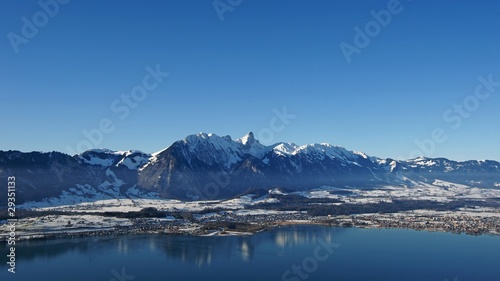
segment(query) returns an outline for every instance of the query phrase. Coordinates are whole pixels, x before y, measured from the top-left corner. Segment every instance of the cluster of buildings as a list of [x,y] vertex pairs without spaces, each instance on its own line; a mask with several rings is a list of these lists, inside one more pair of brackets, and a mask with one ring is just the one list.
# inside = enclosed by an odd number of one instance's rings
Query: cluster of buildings
[[264,228],[277,226],[285,224],[312,223],[343,227],[392,228],[402,228],[420,230],[439,231],[477,235],[482,234],[495,234],[500,235],[500,212],[486,214],[454,211],[412,211],[393,213],[364,214],[340,216],[309,216],[306,212],[248,211],[222,211],[214,213],[194,215],[176,219],[172,217],[162,218],[138,218],[130,219],[130,224],[121,225],[117,224],[111,227],[97,227],[90,229],[86,227],[67,229],[63,227],[49,231],[37,231],[20,235],[18,239],[30,239],[43,238],[48,239],[122,235],[152,233],[185,234],[192,235],[206,235],[203,226],[210,224],[214,225],[228,223],[241,223],[249,225],[258,225]]
[[385,228],[402,228],[419,230],[438,231],[457,233],[464,233],[473,235],[488,234],[500,234],[500,213],[496,216],[483,216],[479,215],[463,214],[455,212],[435,212],[423,213],[404,212],[392,214],[368,214],[348,216],[344,216],[325,218],[315,218],[318,220],[329,223],[334,226],[349,226],[362,227]]

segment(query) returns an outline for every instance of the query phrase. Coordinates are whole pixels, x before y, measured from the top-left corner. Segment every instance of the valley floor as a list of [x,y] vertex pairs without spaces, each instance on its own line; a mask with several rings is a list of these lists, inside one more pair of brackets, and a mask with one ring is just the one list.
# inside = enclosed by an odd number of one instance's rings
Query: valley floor
[[161,199],[111,199],[77,203],[47,206],[47,202],[35,203],[31,202],[21,206],[26,212],[14,223],[16,231],[12,231],[12,223],[0,220],[0,240],[6,240],[14,233],[17,240],[30,239],[154,233],[197,235],[247,235],[270,228],[291,224],[323,224],[332,226],[382,228],[406,228],[410,229],[473,234],[500,234],[500,190],[474,188],[440,181],[433,184],[424,184],[416,188],[388,187],[374,190],[342,189],[327,187],[305,192],[285,193],[277,189],[271,190],[265,195],[248,194],[229,200],[195,201],[189,202]]
[[[16,239],[20,240],[31,239],[46,239],[134,234],[155,233],[214,236],[215,235],[248,235],[271,228],[285,225],[302,224],[318,224],[345,227],[384,228],[405,228],[409,229],[472,234],[473,235],[487,234],[500,235],[500,209],[478,209],[474,208],[455,211],[443,211],[417,210],[394,213],[374,214],[364,214],[333,216],[310,216],[303,212],[283,212],[258,209],[252,210],[224,211],[200,215],[196,214],[188,219],[168,217],[162,218],[122,218],[92,215],[50,215],[20,219],[16,223]],[[9,224],[2,224],[0,228],[0,240],[7,240],[9,236]]]

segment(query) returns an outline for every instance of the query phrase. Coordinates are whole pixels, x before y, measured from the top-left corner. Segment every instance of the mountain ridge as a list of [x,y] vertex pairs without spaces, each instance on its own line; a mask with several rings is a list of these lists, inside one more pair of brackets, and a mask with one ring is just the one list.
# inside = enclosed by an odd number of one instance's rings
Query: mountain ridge
[[190,200],[228,198],[249,189],[281,187],[293,190],[307,190],[323,186],[334,186],[348,188],[374,188],[393,185],[411,187],[417,182],[431,183],[435,180],[444,180],[473,187],[500,188],[500,163],[492,160],[481,160],[455,161],[444,158],[419,157],[407,160],[384,159],[325,143],[300,145],[282,142],[267,146],[260,144],[251,131],[243,137],[233,140],[230,136],[202,133],[190,135],[155,153],[148,154],[137,150],[117,151],[106,149],[92,149],[73,156],[58,152],[36,152],[0,151],[0,177],[15,176],[18,180],[18,197],[20,202],[41,200],[69,192],[90,197],[97,193],[128,196],[130,190],[139,197],[143,194],[156,193],[159,197]]

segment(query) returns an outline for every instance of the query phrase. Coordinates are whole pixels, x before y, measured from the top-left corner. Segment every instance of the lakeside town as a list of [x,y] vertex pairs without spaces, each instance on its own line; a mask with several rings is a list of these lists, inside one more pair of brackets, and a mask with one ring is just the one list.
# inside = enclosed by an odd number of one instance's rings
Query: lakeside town
[[[50,215],[39,218],[27,218],[16,221],[16,240],[39,239],[50,239],[145,234],[162,234],[208,236],[241,235],[249,235],[277,227],[300,224],[315,224],[336,227],[387,228],[395,228],[456,233],[463,233],[471,235],[480,235],[487,234],[500,235],[500,209],[466,209],[457,211],[440,211],[418,210],[393,213],[382,213],[330,216],[311,216],[304,212],[284,212],[260,210],[243,211],[220,211],[215,213],[199,214],[184,213],[183,217],[177,218],[170,216],[162,218],[135,218],[129,219],[83,215],[78,216]],[[9,238],[8,223],[3,223],[0,227],[0,240],[5,241]]]
[[245,194],[226,200],[192,201],[183,201],[172,199],[119,198],[72,203],[76,198],[66,198],[47,202],[27,203],[19,207],[14,221],[7,216],[0,217],[0,241],[36,239],[48,239],[99,236],[128,235],[147,233],[204,236],[248,235],[277,227],[298,224],[316,224],[335,227],[394,228],[459,233],[474,235],[500,235],[500,190],[472,188],[440,182],[440,186],[432,185],[423,185],[417,188],[390,187],[370,190],[351,189],[347,191],[331,188],[322,188],[304,192],[286,192],[276,189]]

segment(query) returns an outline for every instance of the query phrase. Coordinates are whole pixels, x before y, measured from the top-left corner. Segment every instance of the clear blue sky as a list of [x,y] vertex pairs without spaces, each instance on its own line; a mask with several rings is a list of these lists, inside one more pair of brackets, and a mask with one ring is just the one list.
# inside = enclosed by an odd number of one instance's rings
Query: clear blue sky
[[[32,23],[44,24],[43,8],[35,1],[0,1],[0,8],[0,131],[0,150],[43,151],[76,151],[79,143],[88,140],[81,131],[96,129],[103,118],[109,118],[114,129],[111,133],[105,133],[96,146],[119,150],[137,149],[147,152],[155,152],[188,135],[202,131],[239,138],[251,130],[258,137],[274,128],[273,136],[266,135],[268,143],[284,141],[300,144],[326,142],[380,157],[407,158],[420,147],[414,143],[431,137],[434,129],[441,128],[447,138],[443,143],[428,144],[425,156],[459,159],[500,159],[500,88],[482,100],[474,97],[479,75],[500,82],[500,1],[400,1],[397,14],[392,14],[391,20],[372,37],[368,45],[351,55],[349,64],[340,47],[342,41],[355,47],[356,26],[363,30],[374,18],[370,12],[386,9],[391,0],[335,1],[245,0],[219,17],[212,1],[89,1],[73,0],[59,8],[36,33],[23,37],[23,16]],[[127,105],[129,112],[112,110],[112,102],[141,84],[149,66],[171,74],[133,108]],[[286,107],[288,112],[297,116],[282,128],[280,121],[270,126],[275,114],[272,110]],[[454,111],[454,105],[468,101],[467,119]],[[13,33],[27,41],[13,43]],[[117,106],[126,106],[119,100]]]

